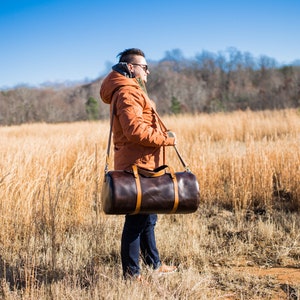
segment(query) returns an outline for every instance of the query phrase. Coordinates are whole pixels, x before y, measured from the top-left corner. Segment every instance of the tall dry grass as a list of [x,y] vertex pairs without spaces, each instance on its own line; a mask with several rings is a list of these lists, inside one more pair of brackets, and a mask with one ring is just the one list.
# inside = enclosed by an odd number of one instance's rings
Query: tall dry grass
[[[261,280],[247,274],[237,275],[229,268],[246,262],[265,266],[295,264],[300,255],[298,230],[300,226],[297,216],[300,198],[300,113],[296,110],[258,112],[236,112],[228,114],[171,116],[164,118],[166,125],[177,133],[178,148],[191,169],[198,176],[201,192],[201,206],[194,215],[161,215],[157,228],[157,240],[163,261],[180,264],[180,272],[172,277],[164,278],[153,278],[151,271],[144,268],[145,275],[149,277],[150,287],[122,282],[119,253],[123,216],[105,216],[101,210],[100,197],[109,126],[108,121],[66,124],[31,124],[0,128],[0,277],[1,283],[0,294],[3,299],[141,299],[214,299],[225,297],[236,299],[271,298],[271,292],[277,291],[278,287],[271,279]],[[169,148],[167,152],[168,163],[179,171],[182,167],[173,149]]]

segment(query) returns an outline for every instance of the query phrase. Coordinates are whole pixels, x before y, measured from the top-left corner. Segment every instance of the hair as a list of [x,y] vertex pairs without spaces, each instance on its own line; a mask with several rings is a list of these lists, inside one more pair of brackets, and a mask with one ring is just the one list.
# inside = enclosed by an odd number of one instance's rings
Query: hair
[[117,57],[119,57],[119,62],[123,62],[130,63],[134,61],[133,57],[136,56],[136,55],[145,57],[145,55],[143,51],[137,48],[131,48],[123,51],[118,54]]

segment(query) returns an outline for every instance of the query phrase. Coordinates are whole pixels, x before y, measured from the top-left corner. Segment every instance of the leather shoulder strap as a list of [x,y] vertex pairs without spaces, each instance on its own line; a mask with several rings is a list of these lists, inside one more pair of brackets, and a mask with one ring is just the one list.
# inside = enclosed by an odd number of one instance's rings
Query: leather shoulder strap
[[120,86],[114,90],[112,94],[112,101],[110,105],[112,105],[110,120],[110,129],[109,133],[107,150],[106,154],[106,158],[105,167],[104,169],[105,175],[108,171],[109,167],[109,157],[111,145],[112,135],[112,131],[114,118],[115,112],[115,105],[116,100],[115,93],[120,90],[123,86]]

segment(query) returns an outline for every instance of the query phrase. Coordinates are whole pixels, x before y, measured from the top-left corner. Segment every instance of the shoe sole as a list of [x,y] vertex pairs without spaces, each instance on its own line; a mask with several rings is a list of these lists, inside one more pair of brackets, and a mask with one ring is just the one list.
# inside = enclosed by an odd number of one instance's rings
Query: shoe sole
[[159,276],[163,276],[175,273],[179,270],[177,269],[174,270],[166,272],[154,272],[155,275]]

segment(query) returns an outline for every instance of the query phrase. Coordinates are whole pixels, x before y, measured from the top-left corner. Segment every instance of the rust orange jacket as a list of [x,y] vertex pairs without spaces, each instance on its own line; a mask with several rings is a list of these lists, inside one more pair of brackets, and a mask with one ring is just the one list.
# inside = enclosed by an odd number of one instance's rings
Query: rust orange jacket
[[150,169],[154,169],[164,163],[163,158],[163,146],[167,146],[174,145],[175,141],[173,137],[168,137],[166,130],[162,128],[154,111],[155,105],[153,101],[149,99],[146,92],[143,89],[136,78],[129,78],[118,72],[113,69],[108,75],[101,84],[100,93],[100,97],[104,103],[110,104],[110,110],[112,113],[112,106],[115,105],[114,111],[113,130],[114,154],[114,170],[121,170],[130,169],[133,164]]

